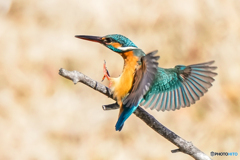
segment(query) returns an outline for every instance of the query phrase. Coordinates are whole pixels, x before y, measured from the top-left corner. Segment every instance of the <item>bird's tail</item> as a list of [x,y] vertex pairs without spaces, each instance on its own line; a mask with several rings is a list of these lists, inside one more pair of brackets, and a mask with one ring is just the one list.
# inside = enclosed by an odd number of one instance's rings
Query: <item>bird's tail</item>
[[138,105],[130,107],[127,107],[123,106],[123,110],[119,117],[115,127],[116,129],[116,131],[121,131],[123,127],[124,123],[135,110],[137,109]]

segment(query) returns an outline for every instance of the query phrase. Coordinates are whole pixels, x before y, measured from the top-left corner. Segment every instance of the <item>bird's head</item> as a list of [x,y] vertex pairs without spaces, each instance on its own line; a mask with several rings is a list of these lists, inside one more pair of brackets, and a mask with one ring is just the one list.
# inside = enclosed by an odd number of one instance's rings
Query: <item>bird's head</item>
[[130,50],[137,49],[138,49],[136,45],[130,40],[126,37],[122,35],[116,34],[110,34],[112,35],[107,35],[102,37],[94,36],[81,35],[77,35],[74,37],[78,38],[91,41],[100,43],[104,45],[110,49],[118,53],[122,53]]

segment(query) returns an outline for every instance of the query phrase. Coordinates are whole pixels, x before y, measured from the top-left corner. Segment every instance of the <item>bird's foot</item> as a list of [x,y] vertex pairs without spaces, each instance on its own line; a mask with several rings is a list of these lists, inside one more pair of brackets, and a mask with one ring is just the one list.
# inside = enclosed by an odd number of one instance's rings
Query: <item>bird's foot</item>
[[110,75],[106,67],[106,62],[104,59],[103,71],[104,75],[102,79],[102,81],[106,78],[110,81],[109,85],[109,89],[111,86]]

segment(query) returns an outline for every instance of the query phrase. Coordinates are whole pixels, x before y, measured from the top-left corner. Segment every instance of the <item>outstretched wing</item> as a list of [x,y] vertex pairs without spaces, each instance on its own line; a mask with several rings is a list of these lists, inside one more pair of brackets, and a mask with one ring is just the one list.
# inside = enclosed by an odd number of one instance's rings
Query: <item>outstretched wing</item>
[[158,64],[157,60],[161,57],[154,55],[158,52],[156,51],[154,51],[141,58],[141,65],[139,69],[137,70],[136,71],[134,79],[133,87],[132,88],[129,95],[124,99],[123,103],[125,107],[130,107],[135,106],[139,104],[139,102],[148,91],[154,80],[155,76],[157,73]]
[[202,63],[186,66],[182,65],[178,65],[171,69],[167,69],[159,68],[153,84],[151,88],[148,92],[144,97],[140,105],[144,106],[147,108],[155,109],[159,111],[171,110],[180,109],[181,107],[185,107],[195,103],[195,101],[199,100],[201,96],[203,96],[208,90],[212,85],[213,80],[214,81],[213,77],[218,74],[212,71],[218,67],[211,66],[215,61],[209,61],[211,62]]

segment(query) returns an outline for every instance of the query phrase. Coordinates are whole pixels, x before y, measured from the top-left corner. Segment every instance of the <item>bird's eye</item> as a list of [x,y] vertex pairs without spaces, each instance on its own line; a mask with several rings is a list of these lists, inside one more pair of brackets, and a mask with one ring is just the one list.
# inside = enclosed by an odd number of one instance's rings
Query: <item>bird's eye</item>
[[105,43],[111,43],[112,39],[111,41],[111,38],[106,38],[105,41]]

